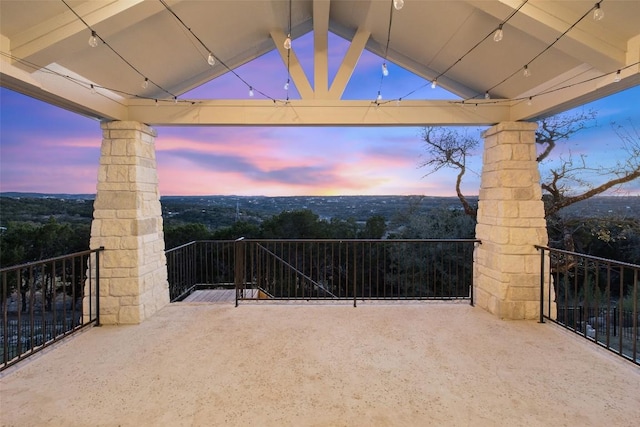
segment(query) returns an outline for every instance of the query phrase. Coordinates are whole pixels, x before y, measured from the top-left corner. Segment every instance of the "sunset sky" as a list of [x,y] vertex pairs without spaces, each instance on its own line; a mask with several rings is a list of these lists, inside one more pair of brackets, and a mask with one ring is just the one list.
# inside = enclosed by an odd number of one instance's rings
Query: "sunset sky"
[[[419,128],[409,127],[158,127],[156,143],[160,195],[259,195],[276,196],[299,195],[368,195],[411,194],[435,196],[454,196],[455,173],[446,170],[424,178],[426,170],[419,168],[424,151]],[[101,138],[99,122],[32,99],[5,89],[0,89],[0,192],[95,193]],[[598,111],[597,127],[585,131],[563,146],[565,156],[570,152],[575,156],[583,154],[609,165],[624,157],[619,139],[611,128],[611,121],[640,124],[640,86],[583,107]],[[458,99],[443,90],[430,88],[428,82],[390,63],[390,74],[381,81],[381,58],[365,51],[344,94],[343,99],[374,99],[380,89],[384,99]],[[236,70],[239,75],[257,89],[278,99],[285,98],[286,68],[275,50]],[[186,94],[180,98],[248,98],[246,86],[230,73]],[[312,76],[312,34],[295,40],[294,47],[308,76]],[[480,150],[470,162],[464,188],[469,195],[478,193],[481,156]],[[330,37],[330,81],[348,46],[337,37]],[[640,195],[640,182],[635,182],[624,188],[625,194]],[[289,94],[291,99],[299,98],[292,84]],[[479,135],[479,127],[460,130]]]

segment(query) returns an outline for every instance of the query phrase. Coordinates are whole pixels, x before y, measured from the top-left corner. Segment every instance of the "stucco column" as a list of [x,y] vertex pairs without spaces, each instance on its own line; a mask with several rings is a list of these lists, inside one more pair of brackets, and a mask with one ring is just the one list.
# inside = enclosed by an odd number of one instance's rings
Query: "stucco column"
[[104,246],[101,262],[100,319],[102,324],[139,324],[169,302],[166,260],[154,145],[155,131],[144,124],[130,121],[101,123],[103,133],[96,198],[94,204],[94,217],[91,229],[90,249],[95,249]]
[[538,124],[521,122],[505,122],[494,126],[483,133],[484,143],[483,163],[477,220],[476,235],[482,242],[474,252],[474,293],[476,305],[485,309],[501,318],[510,319],[536,319],[539,315],[540,283],[540,254],[533,245],[546,245],[548,241],[535,144],[535,131]]

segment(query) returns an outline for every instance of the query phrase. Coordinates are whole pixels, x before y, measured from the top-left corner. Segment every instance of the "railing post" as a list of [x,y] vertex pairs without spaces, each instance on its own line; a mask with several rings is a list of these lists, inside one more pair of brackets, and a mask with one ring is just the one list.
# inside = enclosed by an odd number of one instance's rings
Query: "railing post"
[[240,298],[243,291],[244,276],[245,270],[244,262],[245,260],[245,247],[244,236],[235,241],[234,270],[234,282],[236,290],[235,301],[235,306],[238,307],[239,296]]
[[105,250],[104,246],[100,246],[96,254],[96,264],[95,268],[96,268],[95,290],[96,296],[95,295],[96,301],[96,321],[95,326],[97,327],[101,326],[100,321],[100,260],[101,252]]
[[538,251],[539,249],[541,254],[540,271],[540,296],[539,319],[539,323],[544,323],[544,292],[545,274],[544,263],[545,257],[545,253],[544,248],[538,247]]

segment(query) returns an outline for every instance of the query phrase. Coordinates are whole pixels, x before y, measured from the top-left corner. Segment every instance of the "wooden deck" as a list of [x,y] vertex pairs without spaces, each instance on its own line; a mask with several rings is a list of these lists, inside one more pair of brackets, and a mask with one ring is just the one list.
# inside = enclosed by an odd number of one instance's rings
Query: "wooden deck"
[[[215,303],[223,304],[226,303],[235,303],[235,289],[208,289],[206,290],[196,290],[183,300],[183,302]],[[254,298],[258,290],[248,289],[245,292],[247,298]]]

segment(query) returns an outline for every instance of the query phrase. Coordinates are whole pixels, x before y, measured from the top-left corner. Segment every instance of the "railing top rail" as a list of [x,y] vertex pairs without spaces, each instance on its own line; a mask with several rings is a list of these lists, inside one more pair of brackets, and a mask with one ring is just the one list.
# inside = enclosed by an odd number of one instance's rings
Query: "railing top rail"
[[640,265],[623,262],[595,256],[555,248],[551,248],[547,246],[535,245],[535,248],[539,250],[547,250],[547,251],[560,253],[568,255],[577,256],[600,262],[612,264],[619,266],[627,267],[636,269],[640,269]]
[[481,243],[481,240],[477,239],[318,239],[311,238],[307,239],[245,239],[244,242],[274,242],[311,243],[315,242],[324,243],[338,243],[342,242],[355,243]]
[[45,259],[30,262],[12,266],[0,268],[0,274],[10,271],[18,269],[27,268],[36,265],[52,262],[59,261],[65,259],[87,255],[94,253],[100,252],[106,249],[103,247],[98,247],[100,248],[87,250]]

